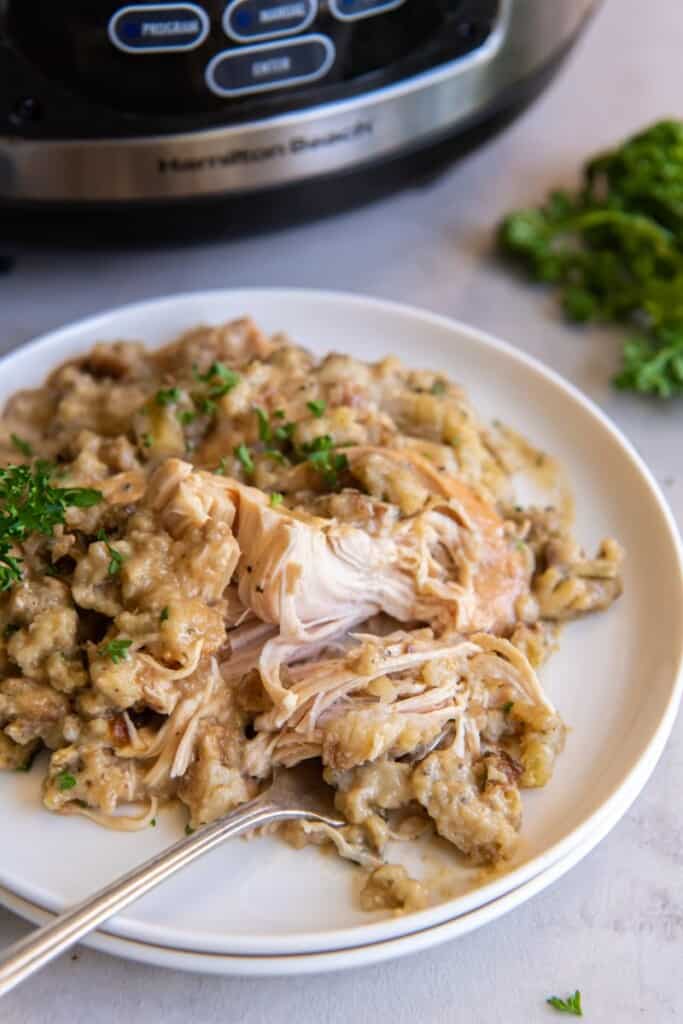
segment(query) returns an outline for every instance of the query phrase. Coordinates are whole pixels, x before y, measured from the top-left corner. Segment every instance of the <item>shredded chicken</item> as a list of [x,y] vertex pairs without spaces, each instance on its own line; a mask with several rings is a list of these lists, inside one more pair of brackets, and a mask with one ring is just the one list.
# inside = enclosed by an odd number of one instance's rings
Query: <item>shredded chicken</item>
[[101,501],[69,509],[51,534],[38,531],[15,543],[21,576],[0,593],[0,769],[25,769],[42,747],[51,752],[43,797],[46,808],[126,831],[147,827],[166,800],[184,803],[195,829],[259,794],[275,768],[317,758],[345,827],[307,823],[286,826],[291,843],[333,844],[339,854],[371,871],[360,898],[365,909],[402,911],[424,907],[430,896],[401,866],[384,863],[389,843],[435,830],[473,863],[501,863],[513,856],[522,820],[520,789],[548,784],[566,731],[537,674],[557,644],[557,623],[608,607],[621,593],[622,549],[608,538],[590,559],[575,541],[560,510],[514,505],[511,461],[471,408],[461,390],[439,374],[406,369],[393,357],[372,365],[335,353],[319,361],[281,335],[269,338],[248,318],[215,327],[198,327],[156,353],[129,341],[103,345],[52,372],[45,387],[13,396],[0,419],[0,468],[41,458],[59,465],[60,486],[97,489]]

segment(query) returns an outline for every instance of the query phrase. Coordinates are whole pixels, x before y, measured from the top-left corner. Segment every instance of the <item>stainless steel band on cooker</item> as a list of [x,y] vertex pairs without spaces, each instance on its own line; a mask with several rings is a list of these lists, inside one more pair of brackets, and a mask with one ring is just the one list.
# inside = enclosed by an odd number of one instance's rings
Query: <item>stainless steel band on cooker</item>
[[328,103],[265,120],[197,132],[131,138],[34,141],[17,137],[0,136],[0,198],[12,200],[89,201],[147,200],[229,194],[300,182],[360,165],[422,143],[472,120],[498,97],[561,51],[577,30],[592,5],[588,0],[551,4],[544,0],[518,0],[512,18],[513,0],[503,0],[499,22],[480,50],[393,85],[340,102]]

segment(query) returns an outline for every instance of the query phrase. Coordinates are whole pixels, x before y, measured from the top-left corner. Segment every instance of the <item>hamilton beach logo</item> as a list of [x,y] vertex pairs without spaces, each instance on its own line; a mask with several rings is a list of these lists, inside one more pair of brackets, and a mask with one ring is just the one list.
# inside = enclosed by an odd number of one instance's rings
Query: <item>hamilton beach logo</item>
[[295,135],[285,142],[261,147],[244,147],[188,158],[172,157],[158,159],[158,170],[160,174],[204,171],[265,162],[308,153],[340,144],[354,142],[365,136],[371,136],[373,132],[373,122],[365,120],[356,122],[348,127],[323,134]]

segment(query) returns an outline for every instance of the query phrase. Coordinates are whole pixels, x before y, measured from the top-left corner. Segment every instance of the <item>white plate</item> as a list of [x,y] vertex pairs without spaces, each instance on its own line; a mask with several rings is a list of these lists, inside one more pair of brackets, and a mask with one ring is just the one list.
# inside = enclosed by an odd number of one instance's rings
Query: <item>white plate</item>
[[[665,745],[666,736],[662,732],[641,764],[641,771],[634,774],[621,792],[622,802],[613,805],[584,841],[543,871],[510,892],[441,924],[406,933],[400,937],[322,953],[294,954],[279,956],[235,956],[223,953],[196,952],[134,941],[110,934],[105,928],[87,937],[82,944],[115,956],[165,968],[218,975],[260,977],[313,974],[371,965],[426,950],[447,941],[455,940],[500,917],[537,894],[564,875],[593,849],[626,812],[648,779]],[[0,903],[36,925],[55,919],[52,915],[0,887]]]
[[[643,786],[649,760],[671,730],[681,691],[683,588],[680,547],[674,523],[645,465],[604,416],[572,387],[534,361],[471,328],[415,310],[352,296],[300,291],[243,290],[192,294],[127,307],[61,330],[10,355],[0,366],[0,400],[22,385],[37,384],[52,366],[97,341],[132,336],[157,345],[199,321],[216,322],[250,311],[269,332],[283,328],[314,351],[342,350],[370,359],[393,352],[412,365],[445,370],[464,385],[483,415],[510,423],[563,461],[576,488],[578,536],[590,547],[606,534],[615,534],[628,548],[625,595],[609,613],[572,624],[544,674],[544,683],[572,730],[550,786],[524,796],[525,820],[519,862],[515,870],[459,898],[404,918],[367,918],[354,905],[355,874],[348,866],[315,850],[293,851],[275,839],[233,843],[220,849],[132,907],[106,927],[114,935],[155,946],[235,957],[317,954],[385,942],[434,927],[497,899],[584,848],[625,811],[625,795]],[[161,848],[178,833],[180,816],[165,813],[158,827],[140,835],[103,833],[87,822],[51,816],[39,807],[39,774],[25,776],[5,775],[0,779],[0,802],[4,823],[0,884],[15,896],[45,910],[60,910]]]

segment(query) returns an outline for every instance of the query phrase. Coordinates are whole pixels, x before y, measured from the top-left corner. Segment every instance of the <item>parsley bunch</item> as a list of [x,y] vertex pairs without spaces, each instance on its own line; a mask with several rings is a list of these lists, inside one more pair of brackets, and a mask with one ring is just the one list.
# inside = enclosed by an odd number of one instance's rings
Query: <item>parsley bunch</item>
[[38,461],[32,466],[22,465],[10,466],[0,470],[0,591],[7,590],[22,577],[21,560],[10,553],[14,545],[21,542],[34,533],[51,536],[55,526],[65,521],[65,512],[68,507],[87,508],[99,503],[103,497],[100,491],[87,488],[57,488],[50,483],[55,468],[43,461]]
[[615,379],[616,386],[666,398],[683,393],[683,121],[662,121],[610,151],[587,162],[579,192],[554,191],[543,207],[511,213],[500,226],[498,237],[501,251],[526,271],[534,280],[557,285],[566,317],[576,322],[626,323],[642,328],[641,338],[625,343],[623,369]]

